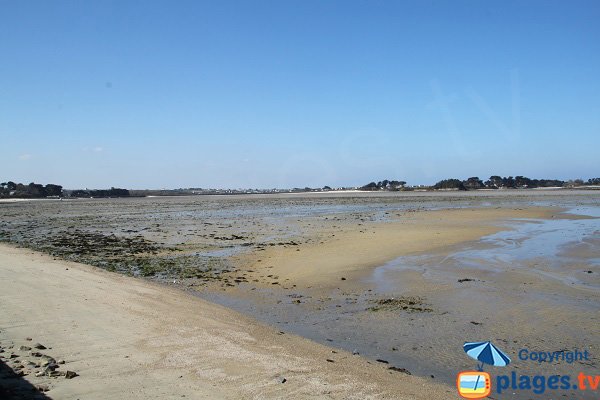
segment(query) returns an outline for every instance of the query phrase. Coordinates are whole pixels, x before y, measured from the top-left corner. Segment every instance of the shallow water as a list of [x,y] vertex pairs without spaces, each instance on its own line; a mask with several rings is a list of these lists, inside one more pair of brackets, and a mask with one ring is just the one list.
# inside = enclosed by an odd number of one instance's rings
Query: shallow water
[[[394,292],[398,289],[390,275],[402,269],[422,268],[424,266],[457,266],[490,271],[499,271],[508,268],[531,268],[531,266],[544,265],[537,271],[570,284],[587,285],[600,289],[597,283],[584,282],[570,275],[563,276],[555,273],[565,266],[579,262],[567,249],[575,245],[600,239],[600,207],[588,206],[568,209],[567,214],[590,216],[590,219],[516,219],[503,225],[508,229],[481,238],[478,242],[467,244],[444,256],[433,254],[399,257],[374,270],[372,279],[377,290],[382,293]],[[600,265],[600,257],[586,257],[586,262],[591,265]],[[596,247],[593,254],[600,254],[600,250]]]

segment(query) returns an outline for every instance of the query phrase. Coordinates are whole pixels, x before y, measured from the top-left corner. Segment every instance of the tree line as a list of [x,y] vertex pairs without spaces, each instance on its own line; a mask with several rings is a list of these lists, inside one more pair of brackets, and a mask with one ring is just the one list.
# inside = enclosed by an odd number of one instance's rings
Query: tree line
[[371,182],[368,184],[361,187],[360,190],[371,191],[384,190],[393,191],[397,191],[402,190],[405,186],[407,182],[403,181],[391,180],[384,180],[376,183],[375,182]]
[[[576,187],[590,185],[600,185],[600,178],[591,178],[586,181],[579,179],[565,181],[556,179],[532,179],[522,176],[514,176],[503,177],[495,175],[484,181],[478,177],[473,177],[463,180],[454,178],[444,179],[429,187],[425,186],[419,186],[423,188],[441,190],[466,190],[489,189],[517,189],[537,188],[560,187]],[[407,186],[405,181],[391,180],[385,180],[377,182],[372,182],[359,188],[364,191],[374,191],[385,190],[390,191],[413,190],[415,187]]]
[[117,188],[112,187],[111,189],[102,190],[74,190],[69,193],[69,197],[84,198],[96,198],[119,197],[129,197],[130,193],[127,189],[123,189]]
[[600,178],[592,178],[585,182],[581,179],[565,181],[556,179],[532,179],[522,176],[508,177],[497,176],[491,176],[488,180],[484,181],[477,177],[471,177],[465,180],[453,179],[447,179],[439,181],[432,187],[435,189],[452,189],[465,190],[488,189],[517,189],[559,187],[575,187],[589,185],[600,185]]
[[81,198],[126,197],[130,196],[129,190],[125,189],[116,188],[96,190],[74,190],[70,191],[64,190],[61,185],[51,184],[44,185],[31,182],[27,185],[20,183],[16,183],[12,181],[0,183],[0,198],[60,198],[64,197]]
[[16,183],[12,181],[0,183],[0,197],[4,198],[8,197],[21,198],[34,198],[57,197],[62,197],[63,188],[61,185],[49,184],[46,185],[38,184],[32,182],[27,185],[20,183]]

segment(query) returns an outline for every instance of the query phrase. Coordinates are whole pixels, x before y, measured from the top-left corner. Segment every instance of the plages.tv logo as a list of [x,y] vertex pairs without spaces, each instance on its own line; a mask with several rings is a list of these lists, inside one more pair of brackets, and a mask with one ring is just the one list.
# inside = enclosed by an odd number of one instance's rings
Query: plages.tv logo
[[508,356],[490,342],[486,341],[484,342],[468,342],[463,345],[464,351],[472,358],[478,361],[477,370],[464,371],[458,372],[456,383],[459,395],[464,398],[469,399],[482,399],[490,395],[492,383],[490,375],[483,371],[484,364],[495,366],[505,366],[509,364],[511,360]]

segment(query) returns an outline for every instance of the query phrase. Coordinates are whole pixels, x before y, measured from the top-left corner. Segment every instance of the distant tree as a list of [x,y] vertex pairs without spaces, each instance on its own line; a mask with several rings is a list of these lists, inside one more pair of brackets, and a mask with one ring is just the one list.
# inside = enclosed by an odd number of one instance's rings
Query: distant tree
[[488,181],[485,182],[485,186],[488,188],[498,188],[502,187],[502,178],[499,176],[491,176]]
[[53,184],[47,184],[45,187],[46,195],[49,196],[62,196],[62,186]]
[[360,186],[360,190],[371,191],[381,190],[396,191],[402,188],[406,185],[406,181],[393,180],[389,180],[385,179],[376,183],[375,182],[371,182],[368,184],[361,187]]
[[471,177],[464,181],[463,180],[463,184],[466,189],[480,189],[485,187],[482,181],[477,177]]
[[587,182],[588,185],[600,185],[600,178],[589,178]]
[[373,191],[378,190],[378,186],[377,183],[373,182],[370,182],[370,183],[361,187],[360,190],[371,191]]
[[515,186],[525,188],[532,187],[532,180],[526,177],[522,176],[516,176],[515,179]]
[[71,197],[86,198],[92,197],[96,198],[117,197],[126,197],[130,196],[130,192],[126,189],[114,188],[106,190],[76,190],[72,191],[70,195]]
[[381,181],[377,183],[377,187],[380,189],[386,189],[388,187],[389,183],[388,179]]
[[465,185],[464,187],[463,182],[458,179],[447,179],[438,182],[434,185],[434,189],[451,189],[466,190]]
[[561,180],[557,180],[539,179],[538,182],[539,187],[562,187],[565,183],[565,182]]
[[73,190],[70,195],[70,197],[81,198],[87,198],[91,197],[90,193],[84,190]]
[[515,186],[515,181],[513,177],[511,176],[507,177],[502,178],[502,186],[508,188],[514,188]]
[[112,197],[126,197],[130,195],[129,191],[126,189],[116,188],[112,187],[109,192],[109,196]]
[[401,181],[393,180],[389,182],[388,186],[388,190],[391,190],[396,191],[404,187],[405,184],[406,186],[406,182],[405,181]]

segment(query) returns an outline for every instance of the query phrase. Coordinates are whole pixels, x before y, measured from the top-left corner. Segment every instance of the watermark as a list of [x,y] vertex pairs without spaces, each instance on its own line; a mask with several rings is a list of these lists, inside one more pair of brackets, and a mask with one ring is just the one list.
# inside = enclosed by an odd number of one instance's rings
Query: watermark
[[[462,371],[458,373],[456,383],[458,394],[465,399],[482,399],[488,397],[494,389],[499,395],[508,391],[527,391],[536,395],[544,395],[551,391],[597,391],[600,386],[600,375],[589,375],[583,372],[579,372],[574,375],[536,375],[518,374],[514,371],[509,374],[496,375],[493,379],[489,373],[483,371],[483,365],[489,365],[503,368],[511,362],[510,357],[501,350],[489,342],[466,342],[463,347],[468,356],[478,361],[478,371]],[[587,350],[564,350],[549,352],[521,349],[518,353],[518,360],[541,363],[546,362],[552,363],[563,362],[571,364],[577,361],[589,361],[591,356]]]
[[479,399],[487,397],[491,392],[491,378],[488,373],[480,371],[463,371],[458,374],[456,383],[458,390],[460,396],[467,399]]
[[564,361],[570,364],[577,361],[589,360],[589,353],[587,350],[581,351],[577,349],[570,351],[563,350],[550,352],[531,351],[527,349],[521,349],[518,354],[519,359],[525,361],[529,360],[532,361],[536,361],[540,363],[545,362],[554,363],[552,362]]
[[571,375],[550,375],[552,376],[536,375],[532,376],[528,375],[518,375],[515,371],[508,375],[500,375],[496,377],[496,391],[500,394],[507,390],[513,390],[530,391],[535,394],[543,394],[550,390],[576,390],[580,391],[597,390],[600,384],[600,375],[587,375],[582,372],[576,375],[576,379],[572,379]]

